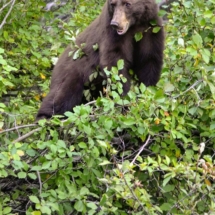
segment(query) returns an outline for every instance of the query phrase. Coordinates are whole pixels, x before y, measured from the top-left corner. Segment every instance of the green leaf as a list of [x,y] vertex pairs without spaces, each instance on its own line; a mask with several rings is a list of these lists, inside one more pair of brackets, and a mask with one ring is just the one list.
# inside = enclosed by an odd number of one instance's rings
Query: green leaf
[[32,149],[28,149],[27,151],[26,149],[26,154],[27,154],[32,157],[34,157],[36,155],[36,151]]
[[198,53],[197,50],[190,46],[189,45],[186,49],[186,52],[190,53],[192,56],[197,56]]
[[200,36],[196,31],[194,35],[192,35],[192,39],[195,44],[196,44],[198,48],[201,48],[202,46],[203,41],[201,36]]
[[189,109],[188,112],[192,115],[194,115],[196,112],[198,108],[199,107],[193,107]]
[[84,210],[85,208],[84,203],[80,200],[75,203],[74,208],[79,212],[85,211]]
[[165,156],[166,159],[165,162],[168,166],[170,163],[170,158],[167,156]]
[[107,165],[112,163],[111,162],[107,160],[104,161],[98,164],[101,166]]
[[37,177],[38,176],[34,173],[29,173],[27,174],[31,179],[35,180]]
[[171,209],[172,205],[169,203],[163,203],[160,208],[161,208],[161,210],[165,211],[169,211]]
[[118,70],[122,70],[124,67],[124,60],[120,59],[119,61],[118,59],[117,66]]
[[167,82],[164,86],[164,91],[166,92],[170,92],[174,91],[175,88],[174,85],[169,82]]
[[98,207],[95,203],[91,202],[89,202],[88,204],[87,202],[87,207],[91,208],[92,209],[96,210]]
[[[12,210],[12,208],[10,207],[5,207],[3,210],[3,214],[5,215],[10,213]],[[0,206],[1,208],[1,204]]]
[[145,129],[144,127],[143,127],[138,127],[137,129],[138,133],[142,135],[143,133],[144,135]]
[[210,130],[214,130],[215,128],[215,122],[211,122],[213,123],[210,123]]
[[51,215],[52,211],[49,209],[51,208],[45,205],[44,204],[41,208],[41,210],[42,214],[46,214]]
[[87,146],[86,143],[82,142],[81,141],[78,145],[79,147],[84,149],[88,147]]
[[127,125],[128,126],[132,125],[136,123],[136,120],[132,118],[127,118],[123,120],[123,124]]
[[211,23],[214,24],[215,24],[215,17],[214,15],[211,19]]
[[170,180],[172,179],[172,175],[167,174],[163,177],[165,177],[163,181],[163,186],[165,187]]
[[157,27],[159,26],[155,27],[154,27],[152,31],[154,33],[158,33],[160,31],[161,27]]
[[108,145],[105,141],[97,140],[98,144],[102,147],[107,148],[108,146]]
[[23,179],[21,178],[26,178],[27,175],[26,172],[19,172],[17,176],[19,177],[17,178]]
[[215,100],[215,87],[213,83],[209,82],[207,82],[210,88],[212,95],[212,96]]
[[7,65],[7,61],[2,58],[0,58],[0,64],[5,65]]
[[178,44],[183,47],[184,47],[184,39],[182,38],[178,38]]
[[141,93],[144,93],[146,91],[146,87],[142,82],[139,87],[139,88],[141,91]]
[[205,49],[201,49],[203,50],[200,50],[200,52],[204,61],[206,62],[204,63],[209,63],[210,58],[211,54],[209,50]]
[[164,92],[161,88],[161,90],[158,90],[155,95],[154,98],[158,103],[163,103],[165,100]]
[[30,215],[41,215],[41,211],[34,211],[30,213],[32,214]]
[[29,198],[31,201],[32,202],[37,204],[40,203],[39,199],[35,196],[29,196]]
[[135,34],[135,40],[136,42],[140,41],[143,37],[143,36],[142,32],[139,32]]
[[45,161],[42,165],[42,169],[49,169],[51,165],[52,162],[50,161]]
[[113,121],[110,119],[106,119],[104,122],[104,127],[109,130],[110,129],[111,129],[113,125]]
[[84,124],[83,128],[84,126],[84,131],[87,135],[91,135],[92,131],[91,127],[89,126],[85,126]]
[[212,18],[210,17],[214,16],[213,12],[210,10],[208,10],[204,12],[204,17],[207,18]]
[[166,185],[166,186],[162,188],[162,192],[166,193],[169,192],[173,191],[175,188],[175,186],[173,185]]
[[97,43],[93,45],[93,47],[94,51],[97,51],[99,47]]
[[100,201],[100,205],[103,206],[105,205],[109,198],[108,198],[107,194],[103,194],[101,200]]
[[82,187],[80,191],[80,195],[83,196],[84,196],[90,193],[88,188],[84,187]]
[[33,166],[31,170],[34,171],[39,171],[43,168],[40,166]]
[[4,49],[0,48],[0,54],[4,53]]

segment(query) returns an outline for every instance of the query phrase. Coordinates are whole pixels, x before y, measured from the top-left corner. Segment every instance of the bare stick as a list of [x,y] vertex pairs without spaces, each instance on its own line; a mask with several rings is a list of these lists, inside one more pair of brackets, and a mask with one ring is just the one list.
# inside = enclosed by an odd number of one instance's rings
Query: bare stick
[[[142,202],[140,202],[140,201],[137,197],[132,189],[127,182],[123,174],[123,179],[126,185],[130,191],[136,201],[138,201],[138,202],[142,209],[143,210],[146,212],[143,206]],[[147,212],[147,214],[148,214],[148,213]]]
[[20,129],[25,128],[37,126],[37,124],[29,124],[27,125],[17,126],[13,128],[8,129],[1,131],[0,130],[0,134],[5,133],[11,131]]
[[150,139],[151,139],[151,135],[149,135],[144,145],[142,146],[137,154],[133,160],[132,159],[131,165],[133,165],[137,158],[149,143]]
[[124,173],[122,173],[121,170],[117,162],[116,161],[115,157],[113,157],[114,162],[116,166],[120,173],[121,172],[122,174],[123,181],[124,179],[125,184],[128,188],[129,189],[131,194],[136,201],[138,202],[142,209],[143,210],[146,212],[144,209],[143,205],[137,197],[130,186],[129,185],[125,177]]
[[34,133],[42,129],[41,128],[40,126],[39,128],[37,128],[22,136],[13,141],[12,143],[20,142],[21,141],[32,135]]
[[4,10],[3,9],[7,7],[13,0],[10,1],[3,6],[0,10],[0,12]]
[[172,98],[175,99],[179,97],[192,89],[194,89],[194,87],[203,81],[202,79],[197,81],[186,90],[180,94]]
[[92,101],[91,101],[83,105],[85,106],[90,105],[96,103],[96,100]]
[[42,183],[39,171],[36,171],[37,173],[39,183],[40,187],[39,194],[40,192],[40,198],[42,194]]
[[10,7],[7,13],[2,22],[0,26],[0,30],[6,22],[7,19],[10,14],[15,3],[15,0],[12,0],[11,6]]

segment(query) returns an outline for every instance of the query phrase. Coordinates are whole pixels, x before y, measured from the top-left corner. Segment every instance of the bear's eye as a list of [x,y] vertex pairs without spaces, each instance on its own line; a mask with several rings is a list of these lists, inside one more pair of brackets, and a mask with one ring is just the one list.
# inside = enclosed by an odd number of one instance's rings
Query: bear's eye
[[114,8],[115,6],[115,4],[113,3],[111,3],[111,7]]
[[131,5],[130,3],[126,2],[125,5],[128,9]]

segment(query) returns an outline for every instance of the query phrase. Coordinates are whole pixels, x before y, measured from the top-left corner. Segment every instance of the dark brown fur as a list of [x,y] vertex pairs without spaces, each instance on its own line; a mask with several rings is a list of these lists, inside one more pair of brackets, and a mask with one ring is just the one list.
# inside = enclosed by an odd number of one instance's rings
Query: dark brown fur
[[[72,46],[68,46],[58,61],[54,69],[51,81],[50,92],[44,100],[37,115],[37,120],[41,118],[49,118],[53,115],[58,114],[62,114],[67,111],[69,111],[75,106],[81,103],[84,89],[84,84],[89,81],[89,77],[98,65],[101,71],[106,67],[110,70],[112,66],[116,66],[118,59],[124,59],[124,69],[119,72],[129,80],[123,85],[124,94],[128,93],[130,86],[130,78],[128,73],[129,69],[133,69],[139,80],[147,86],[156,84],[159,79],[163,60],[164,38],[163,28],[157,33],[152,33],[150,21],[155,20],[160,27],[163,24],[157,14],[157,6],[154,0],[107,0],[100,16],[95,20],[77,37],[76,44],[79,46],[84,43],[86,44],[83,50],[84,54],[81,58],[74,60],[72,56],[68,56]],[[100,76],[94,81],[97,88],[97,92],[102,89],[102,83],[103,77]],[[143,32],[143,38],[138,42],[135,41],[134,36],[137,32]],[[92,46],[98,44],[98,50],[94,50]]]

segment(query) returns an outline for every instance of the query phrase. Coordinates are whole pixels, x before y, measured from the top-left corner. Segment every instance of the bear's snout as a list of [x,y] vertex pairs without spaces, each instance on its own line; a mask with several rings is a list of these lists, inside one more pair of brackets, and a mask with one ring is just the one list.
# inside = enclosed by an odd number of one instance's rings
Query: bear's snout
[[114,29],[115,27],[115,29],[119,27],[119,23],[115,21],[112,20],[110,24]]

